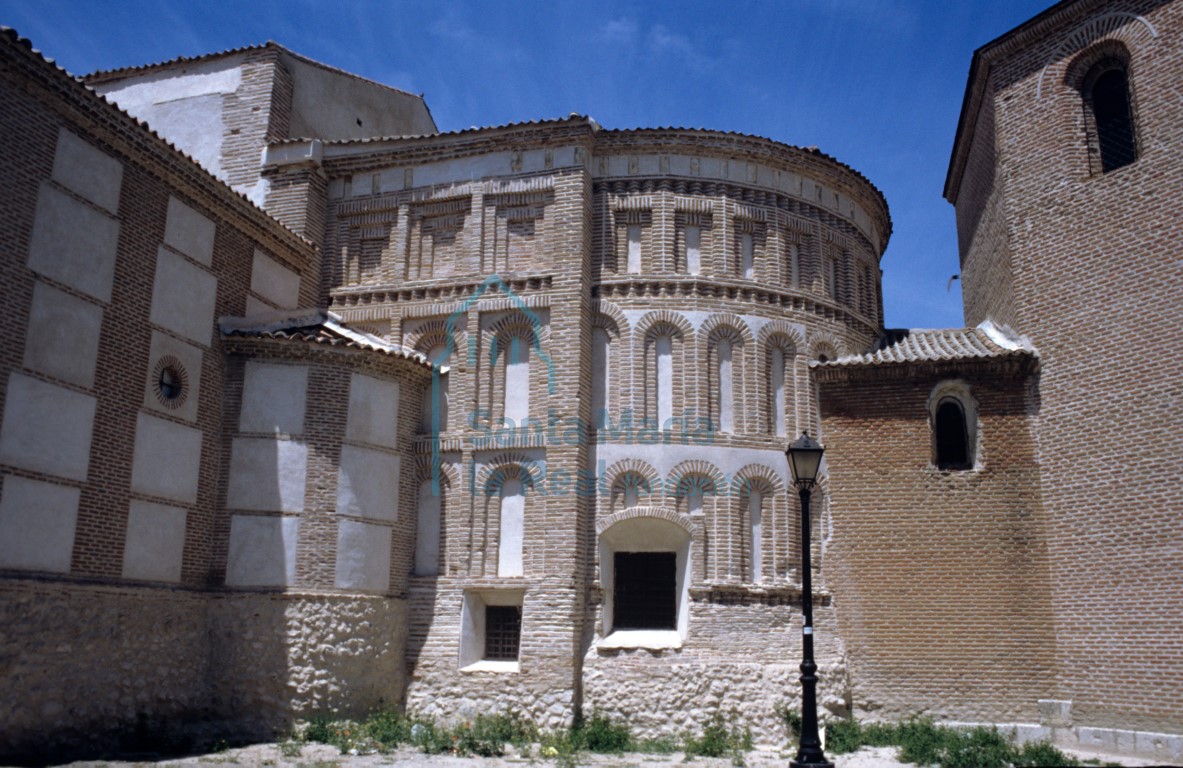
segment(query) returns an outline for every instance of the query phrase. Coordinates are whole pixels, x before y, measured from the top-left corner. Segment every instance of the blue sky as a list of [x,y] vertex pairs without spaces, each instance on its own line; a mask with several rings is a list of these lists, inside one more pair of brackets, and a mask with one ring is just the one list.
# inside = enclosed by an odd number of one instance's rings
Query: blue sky
[[847,0],[587,2],[340,0],[254,0],[250,2],[84,2],[80,0],[0,0],[0,23],[11,26],[72,73],[154,62],[274,40],[301,54],[397,87],[423,93],[441,130],[562,116],[574,111],[591,116],[607,128],[667,126],[698,127],[755,134],[793,145],[814,146],[861,171],[885,193],[894,221],[894,234],[883,259],[886,324],[893,327],[956,327],[963,323],[959,283],[947,292],[947,281],[958,269],[953,209],[940,197],[972,51],[1048,7],[1050,0]]

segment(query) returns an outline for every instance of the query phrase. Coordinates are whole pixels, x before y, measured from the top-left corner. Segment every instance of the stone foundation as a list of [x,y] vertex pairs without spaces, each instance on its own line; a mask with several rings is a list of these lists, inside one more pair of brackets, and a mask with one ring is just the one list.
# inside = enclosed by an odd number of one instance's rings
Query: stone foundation
[[279,594],[219,594],[210,599],[210,655],[217,661],[211,668],[214,707],[220,716],[234,720],[248,734],[263,738],[290,730],[293,720],[320,713],[356,718],[384,705],[400,703],[405,685],[406,601],[388,598],[356,595],[283,593]]
[[47,756],[50,746],[63,756],[90,753],[133,743],[146,728],[156,739],[167,733],[174,742],[213,731],[234,737],[269,738],[288,731],[296,719],[320,712],[356,717],[380,706],[400,703],[405,685],[406,602],[382,597],[347,595],[209,593],[168,588],[120,587],[10,579],[0,583],[0,756]]
[[209,701],[210,659],[207,636],[206,596],[184,590],[95,586],[31,580],[0,579],[0,714],[0,755],[45,754],[50,745],[63,752],[99,748],[113,744],[121,731],[131,732],[139,721],[200,720],[213,716]]
[[[798,608],[785,605],[727,605],[695,602],[691,608],[690,629],[683,649],[656,649],[602,650],[592,647],[584,659],[584,683],[583,712],[588,715],[595,711],[629,723],[636,737],[698,735],[717,711],[729,718],[733,712],[739,725],[749,727],[757,744],[783,744],[789,737],[777,710],[781,706],[800,708],[801,616]],[[846,662],[836,631],[831,608],[814,608],[818,642],[815,654],[819,669],[818,712],[845,715],[851,700]]]

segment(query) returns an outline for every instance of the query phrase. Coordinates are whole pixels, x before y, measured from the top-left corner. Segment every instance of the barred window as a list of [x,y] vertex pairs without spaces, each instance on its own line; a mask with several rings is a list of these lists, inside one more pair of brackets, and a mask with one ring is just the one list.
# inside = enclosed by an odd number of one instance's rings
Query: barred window
[[521,605],[487,605],[486,609],[485,624],[485,640],[484,659],[492,661],[517,661],[519,656],[521,625]]
[[671,630],[676,629],[676,592],[677,588],[676,565],[676,552],[617,552],[614,558],[614,604],[615,608],[614,629],[650,629]]
[[1127,73],[1125,67],[1116,66],[1107,69],[1096,78],[1091,88],[1091,99],[1097,134],[1098,147],[1101,158],[1102,172],[1108,172],[1129,165],[1136,159],[1136,152]]

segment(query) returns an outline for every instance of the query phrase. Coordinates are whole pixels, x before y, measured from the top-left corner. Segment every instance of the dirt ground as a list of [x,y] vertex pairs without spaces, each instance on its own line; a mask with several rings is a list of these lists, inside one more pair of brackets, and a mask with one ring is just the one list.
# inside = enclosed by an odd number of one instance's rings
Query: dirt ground
[[[244,768],[365,768],[380,766],[396,766],[443,768],[502,768],[527,765],[547,766],[556,764],[556,760],[541,757],[536,746],[532,755],[508,755],[502,758],[471,758],[425,755],[414,748],[404,748],[390,754],[342,755],[336,747],[320,744],[287,744],[262,744],[174,760],[143,762],[79,762],[70,764],[69,768],[212,768],[216,766],[240,766]],[[728,759],[686,759],[680,752],[669,755],[628,754],[624,755],[580,755],[576,764],[592,766],[625,766],[705,768],[721,768],[732,765]],[[868,747],[847,755],[829,755],[836,768],[891,768],[914,765],[898,761],[893,747]],[[793,754],[780,751],[759,749],[745,754],[745,765],[755,768],[787,765]],[[1159,765],[1153,761],[1129,757],[1118,757],[1065,750],[1081,760],[1095,760],[1094,765],[1114,762],[1130,767]]]

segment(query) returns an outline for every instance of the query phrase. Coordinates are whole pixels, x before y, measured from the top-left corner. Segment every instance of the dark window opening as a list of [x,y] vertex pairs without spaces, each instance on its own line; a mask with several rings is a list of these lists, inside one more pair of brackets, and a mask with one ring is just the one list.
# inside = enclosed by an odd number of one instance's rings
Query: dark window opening
[[167,400],[173,400],[179,397],[182,391],[181,375],[172,367],[166,367],[160,373],[158,383],[161,395]]
[[1129,165],[1136,159],[1135,139],[1129,94],[1127,72],[1122,68],[1114,68],[1104,72],[1094,82],[1091,91],[1091,99],[1101,160],[1102,171],[1107,172]]
[[616,553],[614,560],[614,629],[676,629],[676,554],[672,552],[646,552],[642,553]]
[[964,411],[960,403],[951,399],[944,399],[938,406],[936,416],[936,442],[937,466],[941,469],[969,469],[968,435]]
[[488,660],[505,661],[516,661],[519,657],[521,625],[521,606],[513,605],[509,606],[486,606],[485,647],[484,659]]

